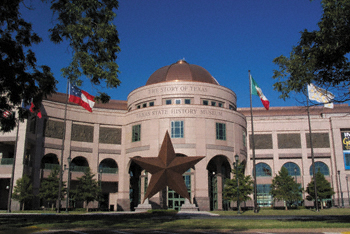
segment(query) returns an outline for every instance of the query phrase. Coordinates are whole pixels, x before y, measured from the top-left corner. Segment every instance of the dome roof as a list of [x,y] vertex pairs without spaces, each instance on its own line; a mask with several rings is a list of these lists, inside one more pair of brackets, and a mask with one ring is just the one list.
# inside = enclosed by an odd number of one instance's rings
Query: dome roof
[[149,85],[163,82],[178,81],[191,81],[208,83],[215,84],[219,85],[215,78],[211,76],[211,75],[207,70],[200,66],[192,64],[188,64],[185,60],[180,60],[175,63],[161,68],[155,71],[149,78],[146,85]]

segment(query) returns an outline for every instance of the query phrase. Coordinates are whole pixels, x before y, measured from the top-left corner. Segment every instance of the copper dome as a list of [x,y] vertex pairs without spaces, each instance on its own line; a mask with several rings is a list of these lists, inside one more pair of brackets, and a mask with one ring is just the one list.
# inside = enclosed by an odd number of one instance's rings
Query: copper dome
[[185,60],[180,60],[175,63],[161,68],[155,71],[149,78],[146,85],[157,84],[155,83],[174,81],[192,81],[208,83],[215,84],[219,85],[215,78],[211,76],[211,75],[207,70],[200,66],[192,64],[188,64]]

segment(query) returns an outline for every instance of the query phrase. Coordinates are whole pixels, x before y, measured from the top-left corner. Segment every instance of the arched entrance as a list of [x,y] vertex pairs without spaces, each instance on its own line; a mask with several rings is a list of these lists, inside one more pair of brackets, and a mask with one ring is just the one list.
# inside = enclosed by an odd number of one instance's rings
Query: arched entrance
[[130,182],[129,192],[130,206],[130,210],[133,211],[137,206],[137,205],[141,203],[141,175],[142,169],[140,166],[133,162],[131,162],[129,170]]
[[98,178],[102,192],[102,199],[99,203],[99,206],[100,210],[114,210],[114,205],[110,205],[110,194],[114,194],[118,192],[118,182],[115,178],[117,177],[118,171],[118,166],[115,160],[111,158],[106,158],[101,161],[99,165],[98,176],[99,174]]
[[210,210],[227,210],[229,207],[229,201],[224,201],[222,196],[224,185],[225,179],[230,177],[231,168],[230,164],[227,159],[227,157],[222,155],[218,155],[211,159],[207,165],[208,177],[208,189],[210,205]]

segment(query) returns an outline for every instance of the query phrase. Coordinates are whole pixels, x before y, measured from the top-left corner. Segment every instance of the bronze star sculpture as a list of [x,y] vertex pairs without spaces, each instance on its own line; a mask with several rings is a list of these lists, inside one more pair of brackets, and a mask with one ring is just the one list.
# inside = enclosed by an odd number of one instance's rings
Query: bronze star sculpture
[[152,174],[152,176],[144,198],[143,202],[148,198],[150,198],[158,192],[167,186],[168,186],[173,190],[183,197],[190,200],[189,194],[182,175],[190,168],[194,166],[199,161],[204,158],[204,156],[184,157],[180,156],[176,156],[168,131],[167,131],[164,138],[161,148],[159,152],[158,157],[149,157],[145,158],[137,157],[133,157],[132,160],[141,167]]

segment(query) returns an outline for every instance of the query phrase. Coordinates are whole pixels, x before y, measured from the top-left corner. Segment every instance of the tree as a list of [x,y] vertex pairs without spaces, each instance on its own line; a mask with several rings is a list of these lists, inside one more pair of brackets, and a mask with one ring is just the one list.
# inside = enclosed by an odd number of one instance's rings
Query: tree
[[101,195],[101,189],[97,181],[92,177],[96,176],[92,173],[90,168],[87,168],[84,173],[85,174],[81,177],[77,178],[78,181],[76,189],[72,191],[72,194],[73,200],[78,201],[85,201],[86,211],[88,211],[88,204],[93,201],[98,200],[100,199]]
[[301,34],[301,38],[298,45],[293,47],[289,58],[282,55],[272,61],[279,66],[279,70],[274,70],[273,78],[278,80],[274,85],[274,89],[282,93],[280,97],[284,99],[289,98],[291,93],[299,93],[304,91],[307,84],[312,82],[336,94],[335,102],[342,102],[350,100],[350,93],[348,88],[350,84],[350,65],[348,55],[350,51],[350,26],[349,22],[350,14],[350,2],[347,0],[340,0],[336,1],[330,0],[322,0],[323,14],[322,18],[318,24],[319,30],[312,31],[304,30]]
[[18,117],[16,118],[12,114],[12,118],[0,118],[1,127],[0,131],[6,132],[12,130],[16,124],[16,119],[19,118],[21,120],[28,117],[29,112],[20,106],[23,99],[25,106],[29,105],[32,99],[37,107],[42,99],[55,91],[56,80],[54,78],[48,66],[38,66],[36,63],[35,53],[30,48],[33,44],[37,44],[43,40],[32,30],[32,25],[24,20],[19,13],[20,4],[23,0],[13,0],[0,4],[0,66],[1,70],[0,79],[0,112],[7,111],[13,112],[18,108]]
[[[327,181],[324,176],[320,171],[318,171],[315,176],[316,178],[316,184],[317,196],[320,201],[321,201],[321,209],[323,209],[323,200],[331,198],[331,197],[334,193],[334,191],[332,187],[331,186],[330,182]],[[311,181],[307,186],[307,190],[308,196],[305,198],[310,201],[315,199],[314,181],[313,179],[313,177]]]
[[[239,202],[244,202],[251,199],[250,194],[252,194],[253,190],[253,181],[250,175],[246,176],[244,174],[244,164],[239,162],[238,167],[238,174],[236,168],[232,169],[233,177],[232,179],[226,179],[225,182],[223,194],[225,200],[233,201],[237,201],[237,196],[239,191]],[[237,178],[238,178],[239,188],[238,190]]]
[[[72,60],[69,66],[61,70],[64,77],[79,86],[83,81],[80,77],[85,76],[95,87],[105,81],[107,88],[116,88],[120,83],[118,76],[119,71],[116,63],[117,53],[120,51],[118,33],[115,26],[110,22],[117,16],[114,12],[118,7],[118,0],[51,0],[51,7],[53,11],[53,22],[57,22],[50,31],[50,39],[55,43],[60,43],[64,41],[68,41],[72,54]],[[26,7],[23,0],[4,1],[0,6],[0,66],[1,70],[0,79],[0,113],[6,111],[18,111],[18,116],[9,118],[0,117],[0,131],[5,132],[10,131],[15,127],[17,120],[23,121],[30,113],[22,107],[21,102],[26,106],[30,105],[31,101],[36,105],[34,110],[40,108],[42,99],[55,92],[57,82],[48,66],[37,64],[35,53],[31,49],[32,44],[39,44],[42,40],[32,29],[32,24],[25,21],[20,15],[20,5]],[[100,92],[95,99],[104,103],[109,101],[110,97],[106,93]]]
[[[48,178],[44,179],[41,183],[39,191],[39,197],[44,200],[48,202],[49,206],[51,204],[52,211],[54,206],[54,205],[58,199],[59,189],[59,168],[54,168],[51,172]],[[66,191],[65,184],[66,183],[62,182],[61,199],[63,199]]]
[[[104,80],[108,88],[117,88],[120,84],[118,77],[118,66],[115,61],[120,50],[118,34],[116,27],[111,22],[117,15],[112,11],[118,8],[118,0],[52,0],[52,4],[51,9],[58,15],[57,19],[58,23],[50,31],[51,40],[56,43],[61,43],[65,40],[68,41],[73,54],[72,60],[69,66],[62,69],[63,76],[69,79],[71,82],[81,84],[82,80],[79,78],[83,75],[87,77],[93,85],[98,85]],[[106,94],[100,92],[100,96],[96,98],[104,102],[108,102],[110,97]]]
[[285,201],[285,210],[288,210],[288,206],[289,206],[293,203],[298,201],[302,199],[301,195],[302,189],[301,189],[299,184],[293,179],[293,177],[288,174],[288,170],[284,167],[282,167],[278,174],[274,177],[272,181],[270,193],[273,197],[275,199],[280,201],[283,200]]
[[13,195],[12,193],[12,198],[20,202],[20,205],[22,208],[23,211],[25,207],[25,203],[29,201],[34,197],[32,189],[32,184],[30,178],[26,175],[24,175],[24,176],[16,181],[16,185],[14,188]]

